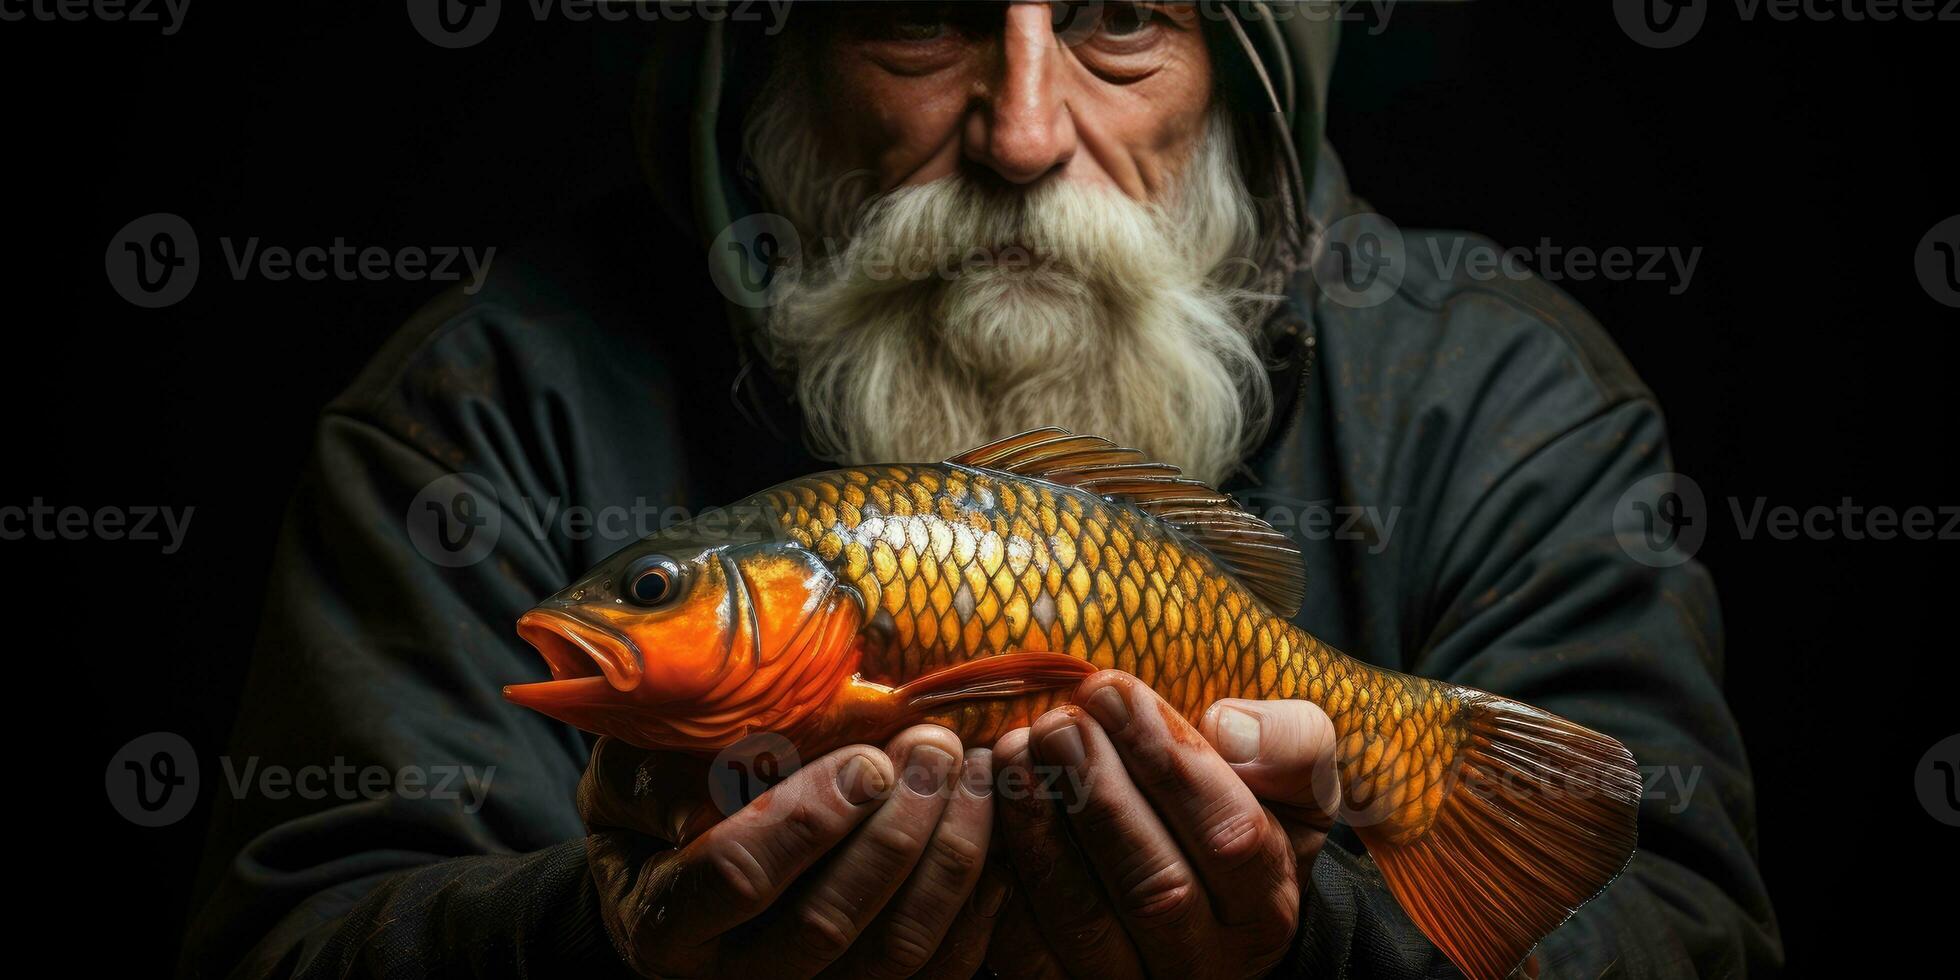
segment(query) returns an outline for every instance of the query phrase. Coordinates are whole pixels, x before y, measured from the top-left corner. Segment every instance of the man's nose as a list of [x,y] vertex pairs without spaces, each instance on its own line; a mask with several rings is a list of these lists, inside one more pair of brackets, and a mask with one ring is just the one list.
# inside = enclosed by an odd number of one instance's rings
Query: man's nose
[[965,152],[969,159],[991,169],[1012,183],[1029,184],[1067,163],[1077,150],[1077,136],[1063,89],[1067,63],[1051,25],[1051,9],[1046,2],[1008,4],[998,63],[984,94],[966,121]]

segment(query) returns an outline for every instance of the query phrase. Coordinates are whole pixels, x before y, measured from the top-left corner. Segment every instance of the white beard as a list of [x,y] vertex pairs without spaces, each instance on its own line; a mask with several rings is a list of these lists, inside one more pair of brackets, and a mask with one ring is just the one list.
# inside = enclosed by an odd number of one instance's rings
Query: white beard
[[804,258],[766,319],[765,347],[792,382],[816,453],[843,463],[934,461],[1023,430],[1052,424],[1130,445],[1213,485],[1229,474],[1266,425],[1272,397],[1248,315],[1260,298],[1247,291],[1258,221],[1234,154],[1228,116],[1214,112],[1207,135],[1182,175],[1176,199],[1163,207],[1136,202],[1115,189],[1050,178],[1030,188],[982,185],[962,174],[888,193],[866,204],[836,198],[837,184],[814,180],[819,154],[806,115],[782,100],[750,119],[749,144],[765,188],[804,238]]

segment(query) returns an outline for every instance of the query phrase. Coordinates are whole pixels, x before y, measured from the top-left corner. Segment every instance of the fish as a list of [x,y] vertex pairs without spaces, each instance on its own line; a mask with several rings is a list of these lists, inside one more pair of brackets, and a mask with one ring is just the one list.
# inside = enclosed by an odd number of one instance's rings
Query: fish
[[1293,540],[1216,489],[1108,439],[1051,427],[1024,432],[937,463],[845,467],[800,477],[641,539],[520,617],[516,632],[542,655],[553,679],[505,687],[506,699],[582,729],[645,747],[708,755],[763,732],[785,739],[805,758],[855,742],[879,743],[910,724],[944,724],[969,744],[987,744],[1059,703],[1089,674],[1114,667],[1139,677],[1193,723],[1219,698],[1306,698],[1334,723],[1343,821],[1355,829],[1401,907],[1437,947],[1473,980],[1507,977],[1548,933],[1605,888],[1632,860],[1642,778],[1621,742],[1535,707],[1496,694],[1381,668],[1342,654],[1294,623],[1306,592],[1305,558]]

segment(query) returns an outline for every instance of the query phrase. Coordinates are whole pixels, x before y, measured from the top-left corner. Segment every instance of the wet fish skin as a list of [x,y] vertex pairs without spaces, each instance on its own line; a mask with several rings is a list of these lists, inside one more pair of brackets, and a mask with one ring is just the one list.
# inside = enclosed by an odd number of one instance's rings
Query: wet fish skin
[[[816,552],[863,601],[868,620],[860,674],[890,686],[1006,651],[1053,651],[1139,677],[1193,723],[1219,698],[1305,698],[1326,711],[1339,735],[1339,777],[1349,809],[1382,814],[1397,837],[1419,835],[1440,802],[1446,775],[1467,732],[1456,721],[1462,705],[1438,682],[1376,668],[1346,656],[1272,612],[1201,547],[1140,509],[1077,489],[973,467],[936,464],[845,468],[806,476],[766,491],[754,500],[796,544]],[[921,719],[949,727],[971,744],[986,744],[1068,698],[1069,690],[1051,690],[1016,698],[961,701]],[[872,741],[885,733],[850,733]]]

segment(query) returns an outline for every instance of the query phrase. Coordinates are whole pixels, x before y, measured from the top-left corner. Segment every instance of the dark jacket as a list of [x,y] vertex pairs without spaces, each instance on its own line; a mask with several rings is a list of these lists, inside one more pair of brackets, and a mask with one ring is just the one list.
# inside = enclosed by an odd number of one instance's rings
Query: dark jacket
[[[727,502],[822,465],[803,453],[786,400],[746,355],[740,324],[702,267],[703,243],[745,207],[739,185],[708,147],[726,150],[728,123],[699,60],[657,59],[652,81],[696,91],[670,123],[692,134],[649,156],[657,188],[686,148],[688,194],[629,192],[571,217],[565,232],[499,258],[480,294],[444,296],[401,331],[325,414],[283,534],[232,752],[270,765],[489,772],[487,793],[226,800],[214,825],[202,907],[183,954],[187,975],[559,976],[617,968],[595,913],[572,795],[590,747],[581,733],[503,701],[500,686],[546,676],[511,626],[522,611],[616,549],[687,511]],[[1313,575],[1298,624],[1364,660],[1520,698],[1622,739],[1651,778],[1631,868],[1539,947],[1542,977],[1733,975],[1776,965],[1780,946],[1755,860],[1753,793],[1741,740],[1720,692],[1722,636],[1713,584],[1696,563],[1657,568],[1632,559],[1614,535],[1614,509],[1630,486],[1670,467],[1659,408],[1606,336],[1569,298],[1539,280],[1470,281],[1434,267],[1464,237],[1404,231],[1399,287],[1372,306],[1334,302],[1309,268],[1285,268],[1286,299],[1270,325],[1281,418],[1232,488],[1256,504],[1305,505],[1334,519],[1294,529]],[[1402,978],[1454,973],[1398,908],[1359,845],[1338,836],[1313,866],[1290,975]],[[1351,197],[1337,161],[1317,137],[1332,37],[1318,24],[1253,25],[1248,70],[1271,89],[1272,117],[1308,165],[1292,168],[1304,224],[1347,246],[1394,230]],[[479,523],[461,553],[442,549],[462,539],[455,494],[468,491]]]

